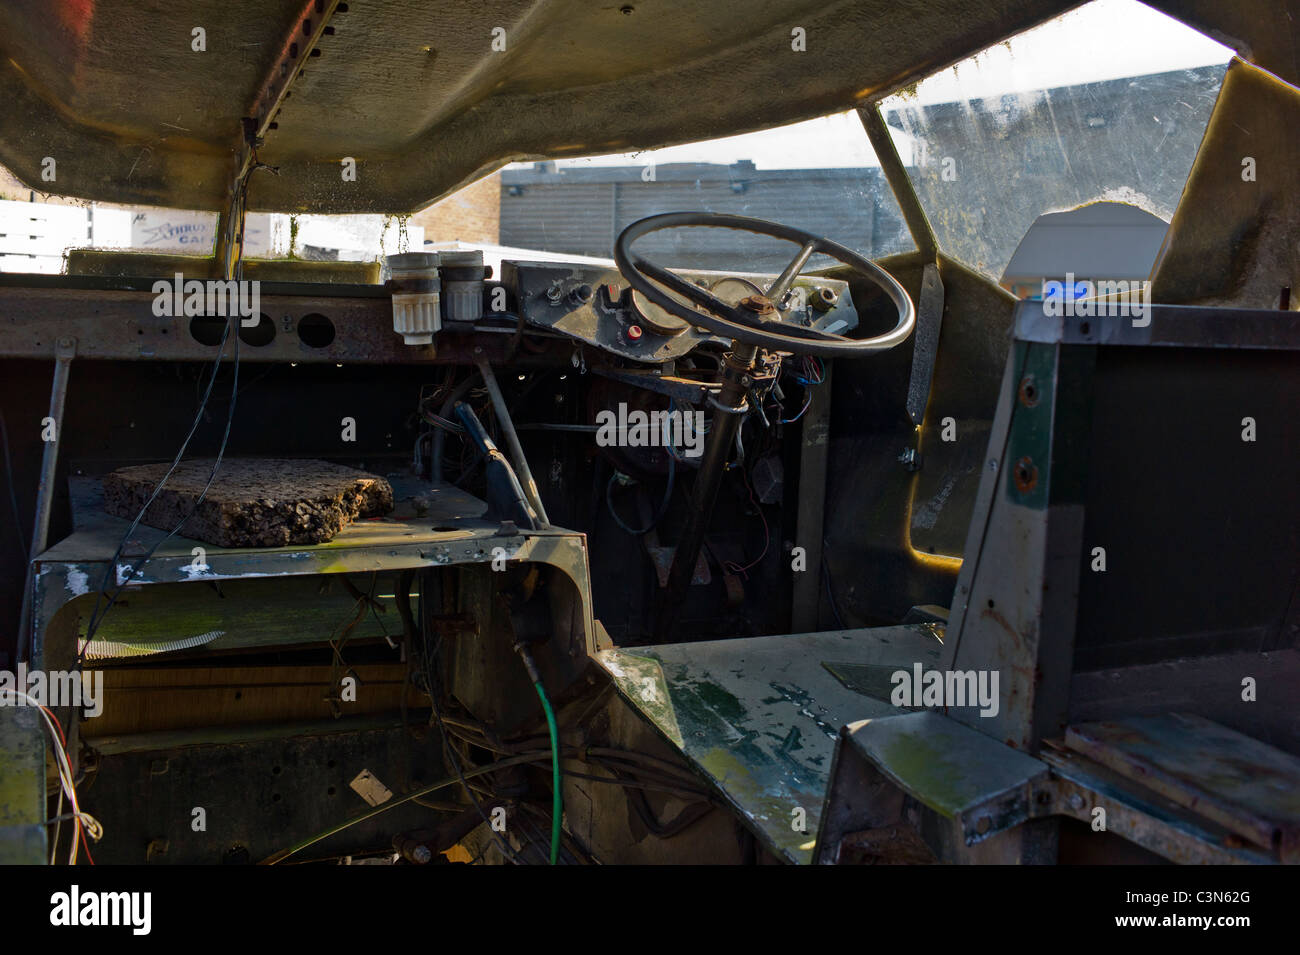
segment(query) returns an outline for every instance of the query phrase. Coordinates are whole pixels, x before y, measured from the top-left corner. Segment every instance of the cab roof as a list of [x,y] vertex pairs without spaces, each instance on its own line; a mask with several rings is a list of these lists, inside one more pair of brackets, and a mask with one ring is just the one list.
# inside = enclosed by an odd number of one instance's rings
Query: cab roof
[[[249,183],[249,208],[272,212],[412,212],[510,161],[646,149],[768,128],[868,103],[1078,4],[1068,0],[699,0],[474,0],[470,2],[391,0],[0,0],[0,162],[33,189],[99,201],[216,210],[225,208],[245,141],[260,135],[256,170]],[[1225,39],[1255,21],[1207,0],[1155,0],[1153,4]],[[355,160],[355,178],[344,176],[346,159]],[[1247,7],[1265,9],[1268,0],[1242,0]],[[1219,15],[1237,18],[1215,27]]]

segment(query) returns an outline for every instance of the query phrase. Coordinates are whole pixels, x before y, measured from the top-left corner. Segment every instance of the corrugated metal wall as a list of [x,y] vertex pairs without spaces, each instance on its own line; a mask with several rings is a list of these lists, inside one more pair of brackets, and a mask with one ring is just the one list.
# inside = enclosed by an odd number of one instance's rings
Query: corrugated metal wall
[[[755,170],[748,162],[732,165],[686,164],[655,168],[653,182],[643,179],[645,167],[557,168],[544,164],[505,171],[502,178],[501,241],[505,245],[574,254],[610,256],[616,234],[634,221],[657,213],[698,210],[736,214],[780,222],[826,236],[867,255],[877,256],[911,247],[900,215],[878,169],[823,169]],[[639,242],[637,248],[666,266],[739,271],[775,271],[786,265],[795,250],[787,243],[721,230],[693,229],[655,234]]]

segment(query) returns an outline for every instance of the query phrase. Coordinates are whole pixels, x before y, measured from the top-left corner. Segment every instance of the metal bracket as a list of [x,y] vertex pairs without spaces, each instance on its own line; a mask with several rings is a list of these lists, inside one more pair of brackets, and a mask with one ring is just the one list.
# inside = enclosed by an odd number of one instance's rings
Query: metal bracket
[[918,304],[916,325],[913,340],[913,359],[906,407],[913,424],[919,425],[923,419],[929,399],[942,323],[945,293],[937,265],[928,262],[924,268]]
[[18,644],[18,659],[27,661],[30,651],[30,632],[33,591],[33,562],[46,549],[51,515],[58,456],[58,446],[62,436],[65,403],[71,363],[76,354],[77,338],[63,336],[56,341],[55,364],[48,417],[53,421],[54,440],[45,442],[41,468],[36,511],[22,600]]
[[306,61],[317,54],[316,48],[322,36],[334,31],[327,25],[340,6],[340,0],[307,0],[284,41],[279,54],[253,102],[250,112],[251,130],[247,135],[251,145],[257,145],[275,125],[275,119],[294,82],[302,72]]

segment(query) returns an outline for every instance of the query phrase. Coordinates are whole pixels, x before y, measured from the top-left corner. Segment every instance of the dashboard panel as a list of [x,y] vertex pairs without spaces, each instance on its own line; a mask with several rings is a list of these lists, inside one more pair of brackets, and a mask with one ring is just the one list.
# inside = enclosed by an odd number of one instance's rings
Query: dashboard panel
[[[501,281],[516,294],[518,311],[527,323],[563,334],[629,360],[659,365],[680,358],[703,343],[730,345],[730,339],[684,321],[649,302],[633,291],[616,268],[558,263],[503,261]],[[858,317],[847,282],[814,276],[798,276],[779,308],[783,322],[843,334],[858,326]],[[759,293],[774,282],[776,275],[673,270],[733,305],[745,296]]]

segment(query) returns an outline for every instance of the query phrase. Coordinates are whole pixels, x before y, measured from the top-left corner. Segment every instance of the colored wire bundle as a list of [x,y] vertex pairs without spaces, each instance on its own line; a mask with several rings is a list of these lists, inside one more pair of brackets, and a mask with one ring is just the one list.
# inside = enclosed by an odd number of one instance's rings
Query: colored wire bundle
[[[74,777],[67,751],[66,737],[56,716],[46,707],[24,692],[16,690],[5,690],[0,696],[9,696],[14,703],[20,701],[38,709],[49,732],[61,786],[60,797],[55,819],[56,829],[51,848],[51,864],[55,863],[59,834],[63,819],[71,818],[74,824],[74,833],[68,861],[69,865],[76,865],[79,847],[84,846],[87,859],[93,866],[94,862],[85,837],[98,841],[103,835],[102,825],[92,816],[81,809],[77,796]],[[62,814],[63,801],[65,797],[72,808],[71,814],[67,817]]]

